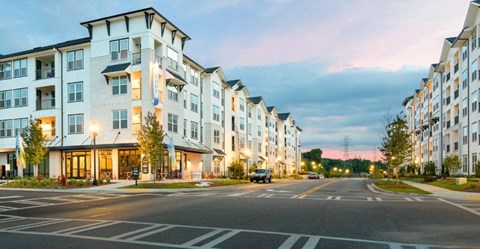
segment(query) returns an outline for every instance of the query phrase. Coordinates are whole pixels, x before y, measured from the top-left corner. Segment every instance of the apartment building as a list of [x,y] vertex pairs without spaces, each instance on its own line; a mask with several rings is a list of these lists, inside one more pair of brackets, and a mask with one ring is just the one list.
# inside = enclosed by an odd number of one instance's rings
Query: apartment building
[[[88,37],[0,56],[0,174],[5,177],[7,164],[13,167],[13,175],[30,176],[41,174],[47,177],[57,177],[63,174],[69,178],[83,178],[92,176],[96,165],[97,176],[118,179],[130,178],[133,167],[141,167],[142,179],[153,179],[152,172],[165,173],[177,177],[191,177],[193,172],[202,172],[206,175],[226,175],[229,163],[238,159],[249,165],[275,169],[281,163],[288,165],[288,172],[298,171],[301,129],[295,125],[291,114],[284,121],[274,112],[268,111],[262,97],[251,98],[246,85],[240,80],[227,80],[221,67],[205,68],[182,52],[190,37],[152,7],[80,23],[88,30]],[[137,143],[137,135],[147,113],[155,113],[166,134],[165,145],[174,140],[176,164],[170,165],[168,150],[164,152],[164,164],[153,167],[145,163]],[[15,156],[15,134],[23,132],[31,118],[41,123],[49,151],[47,158],[42,162],[37,173],[30,164],[24,169],[17,167]],[[287,126],[287,147],[270,149],[270,135],[274,142],[278,141],[277,132],[270,134],[269,120],[274,123],[274,128]],[[89,127],[94,124],[100,128],[95,137]]]
[[480,20],[480,14],[478,10],[480,6],[480,1],[471,1],[469,7],[467,16],[458,36],[448,38],[444,40],[439,62],[431,65],[428,77],[422,80],[418,89],[414,91],[413,95],[406,98],[403,103],[405,107],[406,118],[411,134],[411,140],[414,145],[412,160],[423,166],[427,162],[431,161],[435,163],[438,174],[443,171],[442,163],[444,158],[449,155],[458,155],[462,162],[462,168],[454,174],[470,175],[474,173],[480,150],[480,146],[478,138],[478,131],[480,122],[478,98],[480,92],[478,79],[480,73],[478,63],[480,57],[478,32]]

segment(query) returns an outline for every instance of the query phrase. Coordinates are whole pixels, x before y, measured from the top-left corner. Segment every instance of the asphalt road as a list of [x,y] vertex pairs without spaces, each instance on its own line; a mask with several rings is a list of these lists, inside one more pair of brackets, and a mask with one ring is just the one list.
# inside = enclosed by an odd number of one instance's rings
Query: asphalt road
[[454,201],[427,197],[387,195],[370,191],[368,187],[369,181],[361,179],[325,179],[299,181],[277,181],[270,184],[256,183],[189,192],[117,194],[82,194],[16,191],[0,191],[0,248],[206,248],[379,248],[480,248],[480,201]]

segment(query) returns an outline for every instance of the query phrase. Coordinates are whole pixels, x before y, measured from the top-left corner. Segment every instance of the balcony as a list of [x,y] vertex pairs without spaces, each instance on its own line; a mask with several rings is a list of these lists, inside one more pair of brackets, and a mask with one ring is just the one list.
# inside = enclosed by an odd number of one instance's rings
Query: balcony
[[454,119],[454,125],[458,124],[459,122],[459,116],[455,116]]
[[459,96],[459,90],[458,89],[454,91],[454,99],[457,99]]
[[36,109],[37,111],[42,110],[47,110],[54,109],[55,107],[55,98],[48,98],[50,99],[45,99],[37,100],[36,103]]
[[454,73],[457,73],[459,69],[459,63],[457,62],[454,66]]
[[141,53],[139,52],[135,53],[132,53],[132,65],[137,65],[141,64]]
[[46,68],[42,69],[36,70],[36,80],[47,79],[56,77],[55,76],[55,72],[54,68]]
[[47,110],[54,109],[56,105],[55,102],[55,87],[53,86],[49,86],[45,87],[42,87],[36,88],[36,109],[37,111],[42,110]]

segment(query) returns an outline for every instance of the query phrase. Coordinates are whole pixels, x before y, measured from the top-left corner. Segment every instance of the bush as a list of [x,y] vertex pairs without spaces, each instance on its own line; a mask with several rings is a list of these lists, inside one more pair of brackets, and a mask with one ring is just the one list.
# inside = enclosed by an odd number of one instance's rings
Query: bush
[[85,184],[84,180],[81,179],[77,181],[77,183],[79,186],[83,186]]
[[46,178],[48,179],[43,179],[40,181],[40,185],[45,186],[43,187],[47,186],[50,186],[52,181],[53,180]]
[[476,178],[480,178],[480,161],[478,162],[476,162],[475,167],[475,176]]
[[98,178],[97,182],[99,183],[97,184],[103,184],[103,178]]
[[92,183],[91,178],[87,178],[85,182],[86,185],[91,185]]
[[108,183],[108,185],[111,181],[111,180],[108,176],[106,179],[106,183]]
[[69,179],[68,182],[69,185],[75,185],[77,182],[77,180],[75,179]]
[[233,179],[243,179],[245,174],[245,172],[243,164],[239,161],[233,161],[228,168],[229,177]]
[[436,171],[436,167],[434,162],[430,161],[424,165],[424,181],[426,182],[430,182],[435,180],[436,178],[436,174],[435,176]]

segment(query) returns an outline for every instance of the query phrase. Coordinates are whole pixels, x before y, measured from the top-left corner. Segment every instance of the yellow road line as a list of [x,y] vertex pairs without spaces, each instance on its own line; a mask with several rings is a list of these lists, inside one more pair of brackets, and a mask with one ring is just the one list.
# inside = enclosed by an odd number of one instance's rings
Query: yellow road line
[[124,190],[125,192],[130,193],[142,193],[149,192],[149,190],[145,189],[128,189]]
[[480,200],[480,197],[474,196],[468,196],[464,198],[467,200]]
[[303,198],[308,195],[324,187],[337,182],[339,180],[335,180],[330,182],[329,182],[312,188],[300,194],[299,194],[297,198]]

